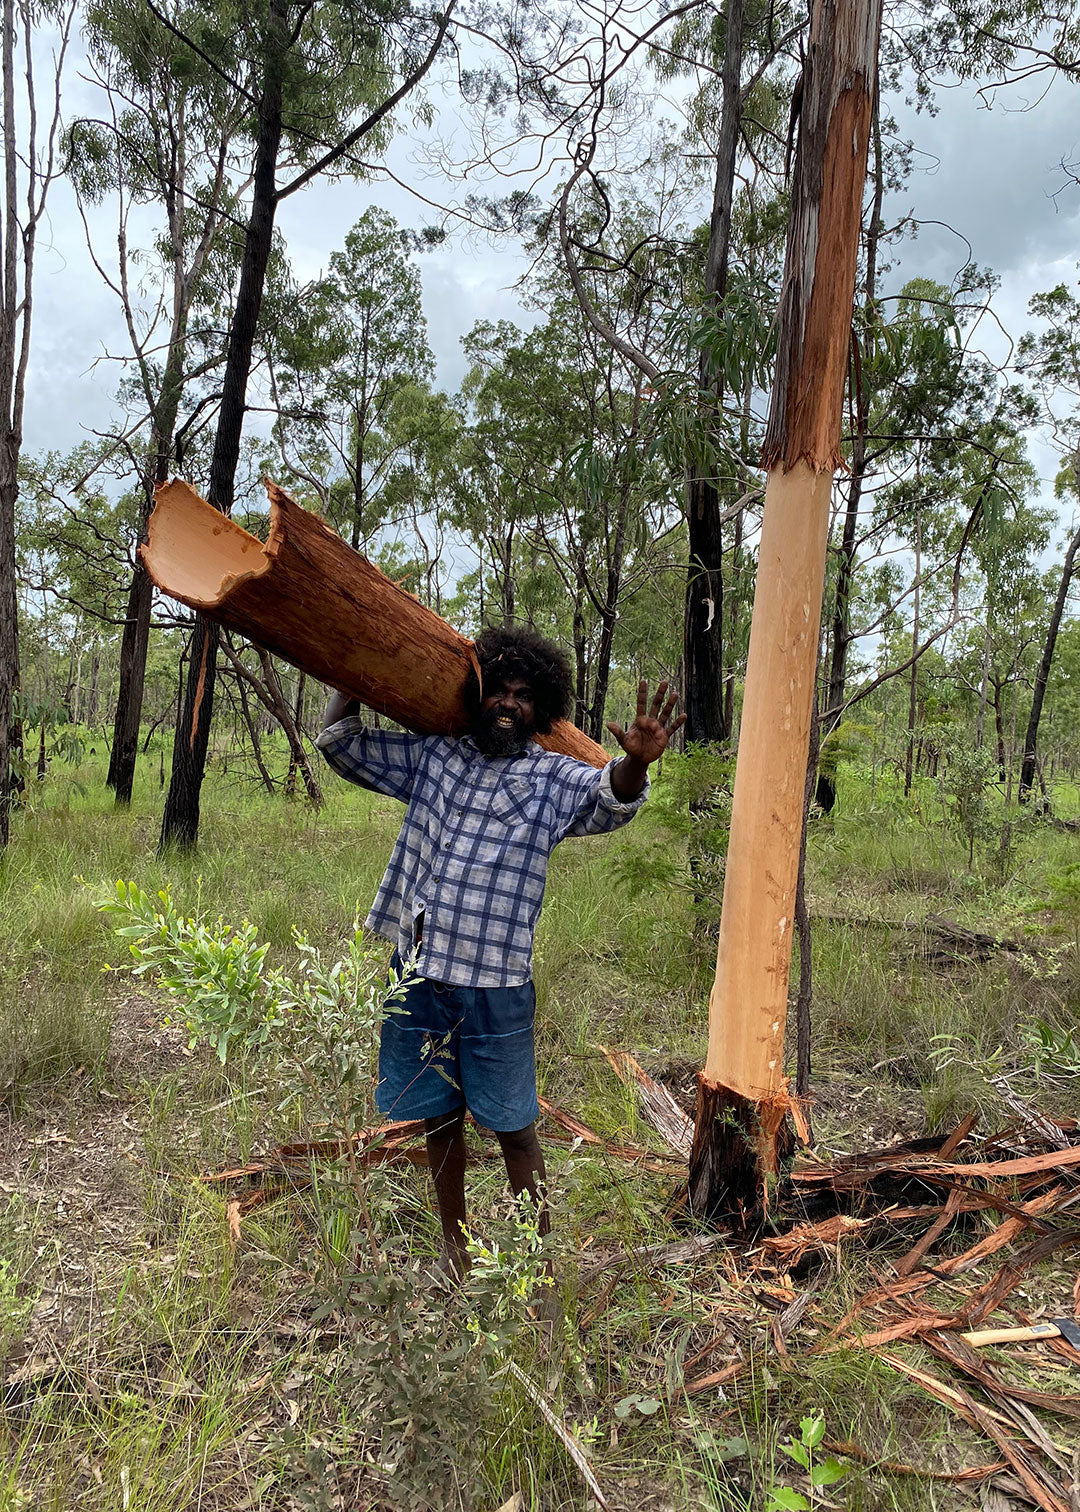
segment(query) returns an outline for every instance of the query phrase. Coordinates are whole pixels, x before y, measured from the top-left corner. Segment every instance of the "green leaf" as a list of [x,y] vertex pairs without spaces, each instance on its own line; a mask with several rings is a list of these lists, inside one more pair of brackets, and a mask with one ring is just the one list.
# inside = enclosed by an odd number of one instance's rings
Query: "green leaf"
[[810,1504],[802,1494],[790,1488],[781,1487],[773,1490],[766,1506],[766,1512],[809,1512]]
[[817,1414],[812,1417],[806,1417],[801,1420],[800,1425],[802,1443],[807,1448],[812,1450],[818,1447],[823,1440],[825,1429],[824,1418],[822,1414]]
[[830,1457],[813,1467],[811,1474],[811,1482],[813,1486],[820,1487],[835,1484],[847,1476],[849,1468],[835,1459]]
[[645,1416],[652,1416],[659,1410],[662,1404],[659,1399],[651,1397],[639,1398],[636,1403],[638,1411]]
[[789,1442],[779,1445],[780,1450],[793,1459],[804,1469],[808,1468],[810,1461],[807,1449],[800,1443],[789,1440]]

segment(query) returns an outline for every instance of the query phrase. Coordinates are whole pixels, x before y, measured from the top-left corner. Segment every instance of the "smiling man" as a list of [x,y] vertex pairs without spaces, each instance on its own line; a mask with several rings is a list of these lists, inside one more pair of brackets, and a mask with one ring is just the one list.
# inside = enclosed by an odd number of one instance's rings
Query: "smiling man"
[[388,1119],[423,1118],[443,1235],[442,1269],[457,1278],[466,1270],[463,1121],[466,1110],[498,1136],[513,1192],[531,1194],[547,1230],[543,1200],[544,1162],[534,1125],[538,1115],[533,1030],[535,999],[531,976],[533,938],[541,910],[549,853],[563,838],[608,833],[629,821],[648,797],[648,766],[660,756],[685,717],[674,718],[676,699],[662,682],[649,705],[645,682],[639,686],[637,716],[628,729],[607,725],[625,754],[601,770],[540,747],[533,739],[571,711],[570,669],[560,649],[531,630],[490,628],[474,643],[482,679],[471,678],[465,693],[471,731],[461,739],[367,729],[342,694],[332,695],[317,744],[332,767],[347,779],[406,803],[405,819],[366,926],[396,943],[395,964],[410,958],[415,966],[403,999],[383,1021],[376,1100]]

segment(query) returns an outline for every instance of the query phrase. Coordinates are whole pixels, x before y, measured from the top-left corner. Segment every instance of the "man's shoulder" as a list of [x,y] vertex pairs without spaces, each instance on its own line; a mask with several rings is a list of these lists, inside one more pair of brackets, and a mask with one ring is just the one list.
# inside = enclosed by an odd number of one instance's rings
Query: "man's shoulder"
[[594,777],[599,778],[601,769],[596,768],[565,753],[549,751],[534,742],[531,749],[530,775],[536,780],[553,784],[564,784],[571,783],[578,786]]

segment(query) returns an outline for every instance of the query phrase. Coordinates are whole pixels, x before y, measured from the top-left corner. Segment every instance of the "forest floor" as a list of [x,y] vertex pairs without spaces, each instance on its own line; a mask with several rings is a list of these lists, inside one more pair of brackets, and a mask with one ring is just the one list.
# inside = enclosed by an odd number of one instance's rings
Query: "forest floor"
[[[549,1117],[554,1262],[563,1317],[553,1329],[532,1321],[525,1305],[539,1266],[482,1131],[470,1130],[469,1210],[486,1251],[463,1295],[442,1292],[429,1277],[439,1237],[427,1172],[406,1162],[371,1167],[361,1197],[324,1162],[288,1178],[292,1191],[256,1206],[257,1176],[207,1183],[206,1175],[259,1162],[285,1140],[322,1133],[258,1062],[191,1046],[163,992],[122,970],[125,946],[98,905],[121,878],[169,891],[181,913],[256,925],[272,962],[295,974],[303,967],[293,928],[330,956],[340,952],[374,892],[401,814],[393,804],[330,781],[323,813],[209,781],[197,855],[157,857],[158,783],[140,789],[131,813],[113,813],[96,767],[58,771],[31,793],[0,875],[0,1508],[141,1512],[349,1508],[561,1512],[603,1503],[613,1509],[912,1508],[1080,1507],[1079,1358],[1032,1343],[981,1352],[1009,1387],[1028,1391],[1026,1429],[1007,1403],[998,1425],[1037,1463],[1028,1484],[985,1428],[1003,1399],[953,1370],[917,1335],[876,1347],[846,1329],[843,1348],[822,1347],[859,1297],[890,1280],[931,1219],[866,1226],[789,1263],[756,1244],[692,1227],[680,1208],[681,1167],[604,1051],[626,1050],[690,1112],[705,1045],[715,939],[697,921],[678,867],[685,845],[662,794],[626,832],[557,851],[537,945],[538,1067],[542,1096],[599,1139],[574,1141]],[[812,820],[807,883],[814,926],[813,1133],[822,1160],[949,1131],[972,1109],[980,1113],[970,1150],[1015,1118],[1002,1093],[1067,1122],[1080,1110],[1080,895],[1080,834],[1016,815],[1001,845],[1002,813],[971,866],[934,783],[911,798],[844,768],[835,815]],[[920,1307],[952,1311],[1037,1233],[1060,1228],[1062,1241],[1028,1267],[989,1326],[1080,1311],[1068,1172],[1062,1213],[920,1297]],[[927,1252],[930,1266],[998,1231],[1001,1211],[962,1212]],[[937,917],[1024,945],[1020,951],[944,944],[927,920]],[[612,1145],[644,1148],[650,1158],[627,1161]]]

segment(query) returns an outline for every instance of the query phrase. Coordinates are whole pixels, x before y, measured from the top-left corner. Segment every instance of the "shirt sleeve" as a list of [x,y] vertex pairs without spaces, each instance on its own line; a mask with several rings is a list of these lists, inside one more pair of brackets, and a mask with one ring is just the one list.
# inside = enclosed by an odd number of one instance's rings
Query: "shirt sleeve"
[[426,737],[409,733],[368,729],[359,716],[349,716],[322,731],[314,742],[334,771],[346,779],[360,786],[405,802],[409,802],[419,767]]
[[648,777],[640,794],[628,802],[621,802],[614,793],[611,779],[615,761],[610,762],[600,770],[567,757],[559,771],[553,794],[559,818],[557,839],[607,833],[627,824],[645,803],[650,787]]

